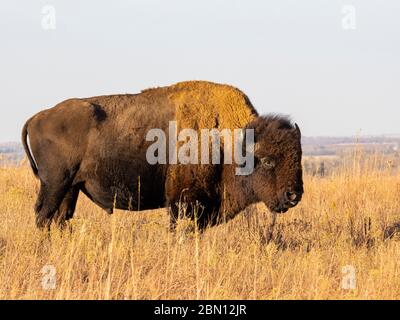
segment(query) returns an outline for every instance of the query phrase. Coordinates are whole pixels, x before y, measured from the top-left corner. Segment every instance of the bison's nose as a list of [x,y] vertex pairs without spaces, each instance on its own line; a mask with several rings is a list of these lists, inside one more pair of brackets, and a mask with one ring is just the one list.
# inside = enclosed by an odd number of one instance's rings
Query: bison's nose
[[285,198],[286,202],[293,206],[294,206],[299,202],[300,198],[300,194],[296,192],[290,191],[286,191],[284,197],[285,195]]

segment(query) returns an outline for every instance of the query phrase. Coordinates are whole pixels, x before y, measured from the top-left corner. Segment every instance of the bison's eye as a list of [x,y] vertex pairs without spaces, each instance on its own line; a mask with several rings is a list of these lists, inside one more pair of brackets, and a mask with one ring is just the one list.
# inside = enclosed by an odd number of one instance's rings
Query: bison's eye
[[260,159],[260,162],[262,166],[263,167],[267,169],[273,169],[275,166],[275,161],[273,159],[266,157]]

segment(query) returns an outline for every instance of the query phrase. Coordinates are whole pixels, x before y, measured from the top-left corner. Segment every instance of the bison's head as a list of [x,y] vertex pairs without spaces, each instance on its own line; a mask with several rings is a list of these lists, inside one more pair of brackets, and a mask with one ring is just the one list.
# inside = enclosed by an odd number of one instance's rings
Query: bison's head
[[294,125],[286,118],[278,116],[267,116],[265,117],[259,117],[247,126],[248,129],[254,129],[254,137],[255,141],[254,150],[254,171],[249,177],[254,194],[258,201],[265,203],[272,212],[283,213],[287,211],[298,204],[301,199],[303,192],[302,170],[301,157],[302,159],[301,140],[301,135],[300,130],[297,125]]

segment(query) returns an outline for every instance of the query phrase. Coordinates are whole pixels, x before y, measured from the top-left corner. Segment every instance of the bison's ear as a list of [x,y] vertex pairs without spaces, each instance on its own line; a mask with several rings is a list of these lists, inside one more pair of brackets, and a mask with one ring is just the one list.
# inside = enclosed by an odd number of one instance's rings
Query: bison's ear
[[301,136],[301,132],[299,126],[298,127],[297,123],[295,123],[295,129],[294,129],[296,132],[296,134],[299,138],[300,140]]

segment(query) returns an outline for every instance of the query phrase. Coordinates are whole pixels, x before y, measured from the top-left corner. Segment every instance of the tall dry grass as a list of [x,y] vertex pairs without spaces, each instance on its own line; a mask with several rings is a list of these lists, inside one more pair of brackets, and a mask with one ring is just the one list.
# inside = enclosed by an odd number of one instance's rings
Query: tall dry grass
[[[400,227],[400,173],[389,166],[385,167],[385,160],[378,155],[365,159],[361,152],[357,152],[341,168],[326,178],[305,176],[305,194],[301,204],[278,218],[271,229],[272,217],[262,205],[253,206],[230,222],[210,229],[200,235],[187,221],[183,221],[175,234],[168,231],[168,218],[165,210],[137,213],[117,212],[111,217],[81,196],[75,217],[72,221],[73,232],[61,232],[54,230],[48,235],[36,230],[32,208],[36,197],[37,183],[27,168],[0,168],[0,299],[313,299],[400,299],[400,243],[397,231]],[[355,289],[346,289],[341,283],[346,278],[345,265],[355,269]],[[54,289],[49,289],[46,282],[49,270],[56,271]],[[44,266],[55,266],[47,270]]]

